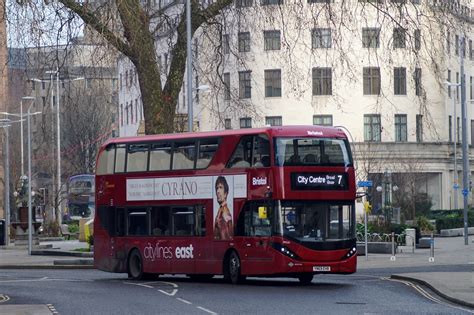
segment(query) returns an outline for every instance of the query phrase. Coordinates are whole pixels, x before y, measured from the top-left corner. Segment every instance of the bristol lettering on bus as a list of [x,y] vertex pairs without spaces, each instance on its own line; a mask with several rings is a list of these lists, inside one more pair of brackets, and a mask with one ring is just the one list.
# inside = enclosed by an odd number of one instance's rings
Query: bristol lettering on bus
[[96,268],[106,271],[128,273],[129,277],[138,280],[146,274],[185,274],[192,278],[199,279],[222,275],[230,283],[240,283],[247,277],[294,277],[304,284],[310,283],[314,275],[321,273],[348,274],[356,272],[355,203],[356,192],[354,168],[349,143],[344,131],[338,128],[315,126],[290,126],[208,132],[145,136],[110,140],[101,147],[98,157],[95,182],[96,208],[94,223],[94,261]]

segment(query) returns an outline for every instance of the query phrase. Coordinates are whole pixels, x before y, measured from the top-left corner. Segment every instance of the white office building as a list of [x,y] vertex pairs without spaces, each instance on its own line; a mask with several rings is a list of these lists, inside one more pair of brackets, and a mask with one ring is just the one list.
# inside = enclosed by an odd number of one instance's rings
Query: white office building
[[[470,147],[474,140],[473,84],[474,70],[474,55],[472,43],[474,39],[474,8],[468,1],[400,0],[361,1],[323,0],[296,1],[276,0],[237,0],[211,27],[203,28],[193,39],[194,61],[193,86],[209,85],[209,92],[194,91],[194,126],[199,130],[233,129],[274,125],[314,124],[344,126],[354,143],[354,154],[359,180],[373,180],[374,207],[384,202],[406,207],[422,195],[432,203],[431,209],[462,208],[461,97],[461,63],[465,69],[467,140]],[[136,134],[142,117],[138,89],[125,87],[134,82],[129,73],[135,75],[130,63],[122,59],[119,63],[119,75],[122,88],[119,93],[120,136]],[[161,66],[165,68],[170,57],[157,37],[157,52]],[[178,105],[178,113],[184,115],[188,112],[183,92]],[[457,181],[461,185],[459,189],[452,188]],[[382,186],[379,193],[375,186]],[[174,11],[179,5],[172,5]]]

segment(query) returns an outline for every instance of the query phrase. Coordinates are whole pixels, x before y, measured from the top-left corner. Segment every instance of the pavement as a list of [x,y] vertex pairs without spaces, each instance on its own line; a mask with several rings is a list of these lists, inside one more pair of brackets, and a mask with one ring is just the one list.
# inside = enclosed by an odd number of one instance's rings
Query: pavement
[[[434,256],[429,248],[421,249],[408,246],[399,246],[395,257],[390,254],[370,254],[366,256],[358,256],[358,270],[371,269],[397,268],[417,271],[412,272],[392,274],[391,279],[416,283],[429,288],[438,295],[454,303],[474,309],[474,236],[470,235],[467,246],[463,237],[436,237],[434,243]],[[42,240],[39,247],[33,247],[32,255],[28,255],[27,247],[0,246],[0,269],[93,269],[93,259],[91,253],[82,253],[74,250],[80,248],[87,248],[87,243],[75,240],[65,241],[54,241]],[[427,271],[423,273],[423,267],[440,266],[438,272]],[[4,305],[0,309],[0,314],[9,314]],[[44,310],[45,314],[51,310]]]

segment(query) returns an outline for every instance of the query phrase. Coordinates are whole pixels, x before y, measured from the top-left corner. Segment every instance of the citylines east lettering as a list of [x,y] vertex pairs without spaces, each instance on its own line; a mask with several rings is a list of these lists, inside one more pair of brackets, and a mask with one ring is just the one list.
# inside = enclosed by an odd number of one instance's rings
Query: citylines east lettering
[[176,247],[173,252],[173,246],[161,246],[158,242],[153,246],[150,242],[145,246],[143,250],[143,255],[145,259],[153,261],[160,259],[174,259],[172,258],[181,259],[194,259],[193,251],[194,249],[192,243],[188,246],[180,247]]

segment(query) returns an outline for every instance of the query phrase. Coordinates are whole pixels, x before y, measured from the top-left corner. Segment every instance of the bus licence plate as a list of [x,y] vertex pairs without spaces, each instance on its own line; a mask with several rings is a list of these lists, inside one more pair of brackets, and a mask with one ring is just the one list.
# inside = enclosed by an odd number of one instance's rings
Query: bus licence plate
[[329,266],[313,266],[313,271],[316,272],[329,272],[331,271],[331,267]]

